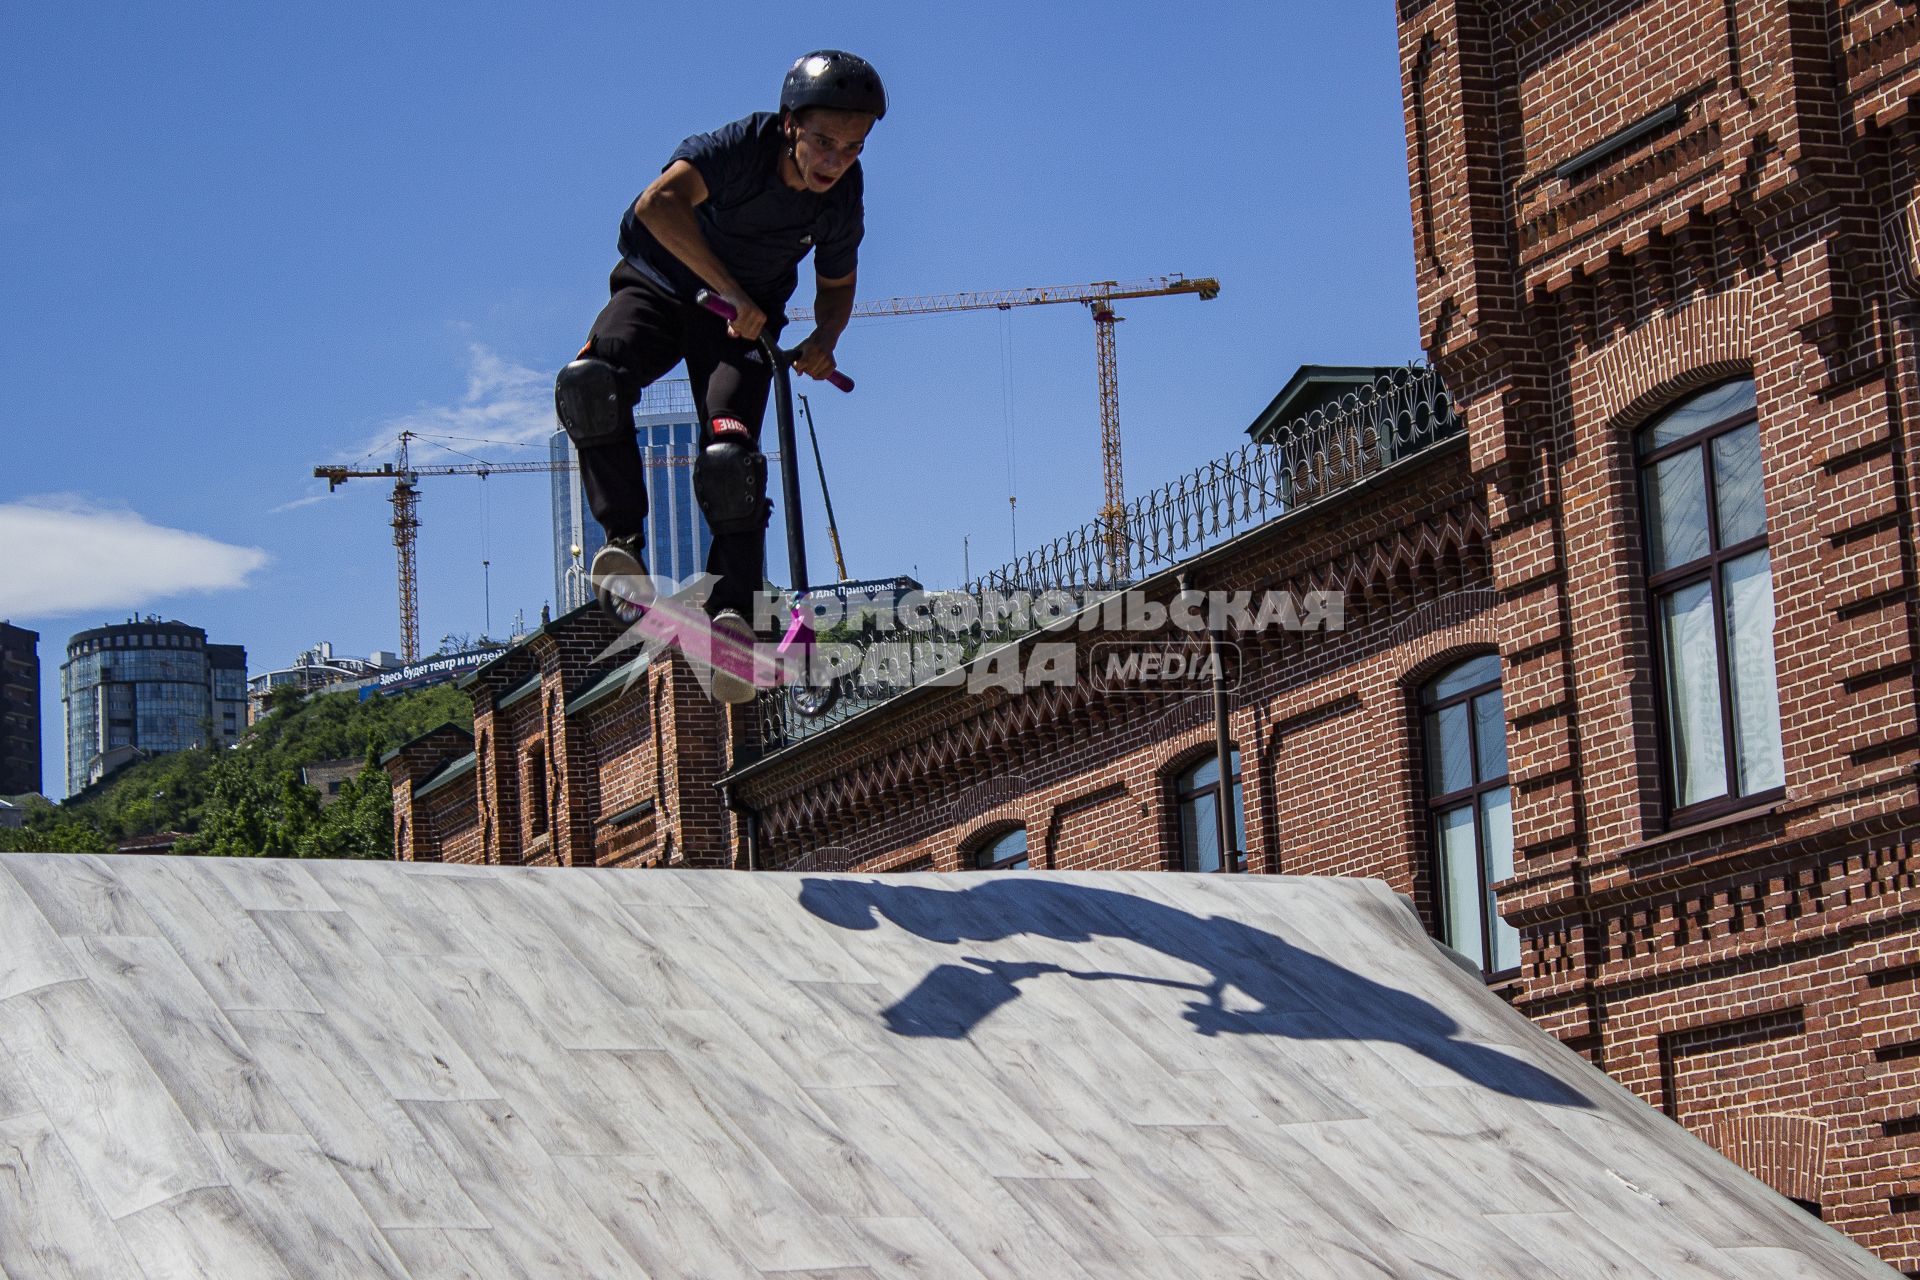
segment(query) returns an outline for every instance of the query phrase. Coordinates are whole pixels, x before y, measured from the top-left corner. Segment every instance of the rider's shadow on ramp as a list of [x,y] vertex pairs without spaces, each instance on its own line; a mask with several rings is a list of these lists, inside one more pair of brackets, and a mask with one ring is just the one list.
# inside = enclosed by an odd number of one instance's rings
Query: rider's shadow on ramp
[[[994,1011],[1021,998],[1020,983],[1049,975],[1087,982],[1119,981],[1191,991],[1182,1018],[1201,1036],[1231,1035],[1396,1042],[1449,1069],[1466,1082],[1530,1101],[1574,1107],[1594,1105],[1577,1091],[1541,1069],[1462,1036],[1461,1023],[1427,999],[1382,983],[1236,918],[1198,915],[1146,897],[1038,875],[987,876],[960,890],[851,879],[808,879],[799,900],[816,917],[846,929],[872,930],[882,918],[926,941],[954,945],[1034,938],[1081,944],[1111,937],[1146,947],[1209,973],[1209,980],[1192,982],[1040,962],[957,956],[958,963],[936,965],[908,994],[881,1013],[889,1030],[902,1036],[965,1039]],[[1227,990],[1236,991],[1256,1008],[1227,1007]],[[1355,912],[1357,927],[1377,927],[1373,914]],[[1465,998],[1498,999],[1477,992]]]

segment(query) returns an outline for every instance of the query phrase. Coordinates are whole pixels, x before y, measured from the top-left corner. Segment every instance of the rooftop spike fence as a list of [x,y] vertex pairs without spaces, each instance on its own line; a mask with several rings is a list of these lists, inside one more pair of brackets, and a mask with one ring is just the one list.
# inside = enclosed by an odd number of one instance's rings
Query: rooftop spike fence
[[[819,630],[821,643],[849,642],[866,653],[858,674],[840,677],[839,696],[824,714],[804,715],[786,689],[770,691],[757,700],[765,746],[770,751],[793,744],[921,684],[937,679],[991,648],[1017,641],[1059,616],[1078,611],[1270,521],[1332,497],[1460,432],[1463,425],[1435,371],[1411,364],[1290,422],[1271,428],[1262,437],[1126,504],[1119,529],[1098,518],[953,590],[926,593],[934,619],[960,625],[936,625],[927,631],[876,629],[871,619],[847,618]],[[1048,604],[1010,616],[987,605],[1013,596]]]

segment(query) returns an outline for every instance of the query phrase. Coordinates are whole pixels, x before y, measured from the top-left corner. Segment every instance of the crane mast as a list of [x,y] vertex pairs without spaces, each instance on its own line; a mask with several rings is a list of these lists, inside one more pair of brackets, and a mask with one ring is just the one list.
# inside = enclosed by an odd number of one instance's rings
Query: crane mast
[[1094,319],[1099,383],[1104,494],[1101,517],[1106,529],[1110,578],[1119,581],[1126,556],[1123,478],[1117,383],[1117,355],[1114,328],[1121,318],[1103,301],[1089,305]]
[[[408,664],[415,662],[419,655],[416,554],[418,493],[415,474],[408,467],[408,446],[412,433],[404,431],[400,438],[396,480],[392,496],[393,514],[392,523],[394,544],[397,550],[401,639],[404,661]],[[330,491],[341,482],[331,481]]]
[[[1211,301],[1221,291],[1217,278],[1194,278],[1174,274],[1130,282],[1107,281],[1088,284],[898,297],[856,303],[851,313],[854,318],[914,315],[1064,303],[1086,304],[1094,320],[1099,391],[1103,488],[1102,522],[1106,527],[1109,572],[1116,581],[1122,574],[1127,551],[1124,521],[1124,492],[1114,326],[1122,319],[1111,306],[1115,301],[1190,293]],[[794,320],[812,319],[811,308],[792,308],[789,313]]]

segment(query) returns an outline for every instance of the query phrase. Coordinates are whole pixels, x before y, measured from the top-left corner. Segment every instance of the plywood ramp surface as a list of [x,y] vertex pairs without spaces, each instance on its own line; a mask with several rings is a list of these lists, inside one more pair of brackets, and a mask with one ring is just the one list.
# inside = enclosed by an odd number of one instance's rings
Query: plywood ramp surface
[[1377,883],[1314,878],[1028,873],[874,876],[498,868],[61,855],[0,855],[0,1274],[39,1277],[878,1277],[1081,1280],[1182,1276],[1560,1280],[1890,1276],[1894,1273],[1684,1133],[1512,1011],[1424,935],[1407,905]]

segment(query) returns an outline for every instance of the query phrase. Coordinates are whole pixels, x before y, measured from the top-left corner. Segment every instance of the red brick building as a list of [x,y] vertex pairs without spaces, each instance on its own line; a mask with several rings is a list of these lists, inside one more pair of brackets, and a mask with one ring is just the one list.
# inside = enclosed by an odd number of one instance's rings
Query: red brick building
[[710,701],[683,659],[650,663],[631,649],[613,652],[621,632],[593,605],[544,624],[520,643],[459,682],[475,701],[473,733],[445,725],[389,753],[384,762],[394,780],[396,849],[401,858],[517,865],[578,866],[732,865],[732,838],[717,786],[730,747],[721,706]]
[[1650,0],[1597,3],[1402,0],[1399,11],[1423,344],[1465,412],[1470,468],[1485,494],[1507,704],[1517,876],[1501,889],[1502,912],[1526,938],[1523,1008],[1655,1104],[1907,1271],[1920,1270],[1920,863],[1916,855],[1915,554],[1909,455],[1920,262],[1910,101],[1920,92],[1920,14],[1893,0]]
[[[1233,868],[1218,839],[1220,712],[1237,766],[1230,831],[1250,873],[1374,875],[1412,897],[1436,934],[1475,960],[1517,1006],[1698,1134],[1909,1273],[1920,1273],[1920,724],[1913,675],[1920,610],[1909,464],[1920,253],[1910,98],[1920,92],[1920,15],[1898,0],[1402,1],[1399,16],[1422,339],[1460,415],[1418,374],[1357,392],[1298,377],[1251,428],[1256,442],[1226,464],[1134,505],[1121,580],[1156,605],[1185,590],[1337,599],[1339,626],[1253,629],[1230,617],[1216,638],[1237,656],[1229,689],[1176,693],[1095,678],[1113,634],[1068,620],[1016,646],[1069,645],[1078,679],[986,690],[931,683],[809,723],[768,704],[722,717],[677,658],[616,670],[609,628],[589,612],[564,617],[474,677],[475,741],[430,736],[392,759],[401,856],[570,864],[861,868]],[[1012,567],[997,582],[1037,587],[1099,578],[1099,530]],[[1211,653],[1207,634],[1160,632],[1153,645]]]

